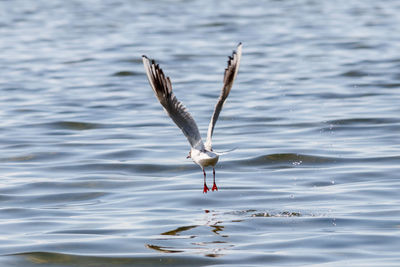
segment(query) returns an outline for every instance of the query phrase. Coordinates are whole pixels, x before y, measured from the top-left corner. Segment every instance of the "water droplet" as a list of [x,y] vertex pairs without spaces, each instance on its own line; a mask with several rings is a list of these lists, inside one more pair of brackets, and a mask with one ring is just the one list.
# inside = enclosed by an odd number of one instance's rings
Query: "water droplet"
[[302,163],[301,159],[300,161],[295,162],[291,163],[295,166],[301,165]]

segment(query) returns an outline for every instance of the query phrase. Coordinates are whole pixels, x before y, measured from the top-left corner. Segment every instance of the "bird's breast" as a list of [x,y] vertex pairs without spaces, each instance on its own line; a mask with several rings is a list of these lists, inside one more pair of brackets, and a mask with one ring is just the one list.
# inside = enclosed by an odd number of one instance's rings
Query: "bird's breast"
[[212,152],[206,151],[207,152],[197,151],[194,154],[192,150],[192,158],[194,162],[202,167],[215,166],[217,163],[219,159],[219,156],[216,154]]

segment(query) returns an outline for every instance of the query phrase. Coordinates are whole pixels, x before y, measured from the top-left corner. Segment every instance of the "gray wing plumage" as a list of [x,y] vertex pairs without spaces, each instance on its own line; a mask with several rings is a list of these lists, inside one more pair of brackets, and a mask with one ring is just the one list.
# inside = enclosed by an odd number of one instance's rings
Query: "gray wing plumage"
[[192,147],[200,150],[204,150],[204,145],[196,123],[190,114],[185,107],[176,97],[172,91],[172,86],[169,77],[165,77],[164,73],[157,63],[156,65],[155,60],[150,61],[147,57],[143,55],[142,57],[147,76],[150,84],[156,96],[163,107],[167,113],[175,123],[182,131],[188,140]]
[[207,134],[207,138],[205,148],[212,151],[212,138],[213,132],[215,125],[220,113],[225,101],[228,96],[233,85],[233,83],[237,75],[240,63],[241,56],[242,52],[242,45],[240,42],[237,47],[236,51],[233,51],[232,56],[229,57],[228,64],[227,68],[225,69],[224,78],[223,82],[224,82],[220,96],[214,110],[209,126]]

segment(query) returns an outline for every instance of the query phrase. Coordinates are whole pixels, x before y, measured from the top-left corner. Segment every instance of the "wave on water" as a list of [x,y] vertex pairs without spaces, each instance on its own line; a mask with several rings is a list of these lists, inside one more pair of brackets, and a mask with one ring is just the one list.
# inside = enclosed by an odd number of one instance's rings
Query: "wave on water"
[[268,154],[249,158],[240,160],[232,160],[223,164],[230,165],[253,166],[274,166],[278,165],[283,168],[287,166],[287,168],[300,166],[316,166],[338,164],[352,163],[385,162],[398,162],[400,159],[400,155],[396,155],[384,157],[375,157],[365,158],[361,157],[357,158],[343,157],[330,157],[311,155],[292,153],[280,153],[276,154]]
[[16,263],[26,267],[39,266],[47,265],[48,266],[90,266],[94,267],[113,266],[202,266],[213,263],[212,259],[199,256],[187,256],[183,257],[181,256],[177,257],[171,256],[162,256],[152,257],[154,256],[122,257],[90,256],[61,253],[47,252],[27,252],[25,253],[21,253],[8,255],[0,260],[0,263],[11,264],[17,267]]
[[279,153],[277,154],[268,154],[249,158],[245,159],[232,161],[226,164],[232,163],[233,164],[238,164],[244,166],[262,166],[269,165],[271,166],[278,165],[281,167],[292,167],[305,164],[310,165],[333,164],[344,159],[339,158],[318,156],[301,154],[291,153]]

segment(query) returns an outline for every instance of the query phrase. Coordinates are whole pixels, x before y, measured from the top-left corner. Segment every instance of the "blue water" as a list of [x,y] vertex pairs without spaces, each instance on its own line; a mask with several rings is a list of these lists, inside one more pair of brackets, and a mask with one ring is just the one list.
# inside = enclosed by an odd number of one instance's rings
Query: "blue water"
[[[396,1],[201,1],[28,1],[0,1],[0,265],[5,266],[222,266],[400,266],[400,90],[400,4]],[[218,192],[202,193],[202,170],[185,157],[190,148],[186,139],[163,111],[148,84],[141,60],[141,54],[157,59],[166,74],[171,77],[175,94],[189,109],[205,138],[209,120],[221,88],[226,60],[239,41],[243,43],[243,55],[239,74],[214,131],[214,150],[221,151],[237,148],[233,152],[222,156],[216,170]],[[207,169],[209,186],[212,181],[212,171]]]

